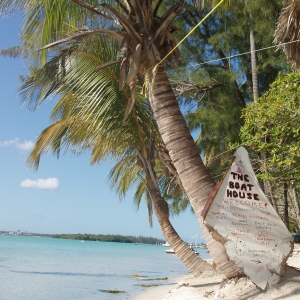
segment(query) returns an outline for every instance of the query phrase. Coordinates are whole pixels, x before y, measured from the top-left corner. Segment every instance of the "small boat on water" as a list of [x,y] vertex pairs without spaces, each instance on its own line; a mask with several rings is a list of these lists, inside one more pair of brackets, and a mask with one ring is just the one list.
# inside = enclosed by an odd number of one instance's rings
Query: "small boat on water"
[[[171,248],[164,251],[168,254],[176,254],[174,250]],[[199,253],[193,249],[191,249],[195,251],[193,252],[198,255],[199,255]]]
[[170,247],[170,245],[167,241],[166,243],[162,244],[162,246],[169,247]]
[[164,251],[168,254],[176,254],[174,250],[171,248]]
[[202,244],[196,244],[198,243],[192,244],[194,243],[189,243],[189,246],[195,248],[207,249],[207,248],[206,244],[200,243]]

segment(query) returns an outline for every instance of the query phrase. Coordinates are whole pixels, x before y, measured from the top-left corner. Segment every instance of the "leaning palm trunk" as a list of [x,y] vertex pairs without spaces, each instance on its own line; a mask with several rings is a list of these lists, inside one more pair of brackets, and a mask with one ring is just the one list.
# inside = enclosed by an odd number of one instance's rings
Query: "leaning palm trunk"
[[196,278],[202,274],[202,273],[213,272],[212,266],[198,255],[182,240],[172,225],[168,217],[160,218],[159,216],[161,211],[161,204],[160,206],[161,201],[165,201],[160,197],[154,196],[152,193],[152,197],[154,205],[155,212],[158,218],[160,226],[166,240],[170,245],[175,252],[178,257]]
[[160,221],[160,225],[167,242],[168,242],[179,258],[192,273],[196,277],[200,276],[203,273],[209,272],[213,272],[212,266],[198,255],[182,240],[173,227],[169,219],[164,219],[166,220]]
[[217,267],[228,277],[233,277],[242,273],[241,269],[236,267],[234,263],[230,261],[223,244],[213,239],[207,228],[204,224],[201,214],[209,194],[216,183],[208,172],[201,159],[198,152],[179,107],[175,96],[164,70],[163,66],[159,66],[155,76],[151,70],[146,71],[146,84],[149,100],[163,140],[167,148],[189,200],[199,221],[205,239],[210,253]]
[[212,266],[207,262],[200,257],[182,240],[173,227],[169,219],[169,210],[168,205],[164,198],[161,195],[159,187],[157,183],[157,179],[156,174],[154,168],[155,160],[151,159],[151,157],[147,159],[142,155],[141,151],[138,151],[138,155],[141,163],[140,164],[143,168],[145,172],[146,176],[146,182],[147,186],[152,202],[154,206],[154,210],[166,240],[168,242],[179,258],[191,272],[195,277],[199,276],[204,272],[213,272]]

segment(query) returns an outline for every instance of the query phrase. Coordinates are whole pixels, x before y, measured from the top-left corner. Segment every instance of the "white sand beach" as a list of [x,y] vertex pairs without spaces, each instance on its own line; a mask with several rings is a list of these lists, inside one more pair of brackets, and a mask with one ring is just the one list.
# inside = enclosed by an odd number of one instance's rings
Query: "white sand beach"
[[137,296],[134,300],[169,300],[220,299],[240,300],[259,299],[280,300],[278,299],[299,300],[300,298],[300,244],[295,244],[294,250],[287,262],[288,266],[285,273],[281,281],[264,292],[254,284],[246,277],[238,279],[225,280],[224,275],[203,276],[196,278],[191,274],[188,274],[180,278],[176,278],[174,285],[162,286],[147,289],[144,293]]

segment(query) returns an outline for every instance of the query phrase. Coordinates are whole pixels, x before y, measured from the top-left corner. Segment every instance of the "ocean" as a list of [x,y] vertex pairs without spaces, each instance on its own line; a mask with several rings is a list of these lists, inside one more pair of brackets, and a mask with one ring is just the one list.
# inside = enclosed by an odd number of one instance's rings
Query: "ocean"
[[[187,269],[176,255],[165,254],[166,247],[153,245],[100,242],[58,239],[41,237],[0,235],[0,300],[31,299],[29,300],[92,299],[114,300],[133,299],[137,295],[150,288],[140,285],[158,285],[174,283],[174,278],[187,273]],[[205,249],[198,249],[202,258],[208,257]],[[107,290],[119,290],[124,292],[119,294],[106,293]],[[168,280],[156,280],[167,276]]]

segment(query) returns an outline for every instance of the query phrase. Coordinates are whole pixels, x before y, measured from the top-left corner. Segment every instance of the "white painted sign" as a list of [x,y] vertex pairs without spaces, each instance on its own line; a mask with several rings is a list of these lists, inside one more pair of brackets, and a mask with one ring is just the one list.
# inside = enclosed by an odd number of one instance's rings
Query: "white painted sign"
[[224,244],[229,258],[235,262],[237,266],[244,268],[244,271],[256,285],[264,290],[268,284],[272,285],[278,282],[282,273],[282,262],[285,261],[292,250],[292,244],[293,240],[288,230],[260,188],[250,162],[247,151],[241,146],[234,155],[235,159],[220,184],[216,195],[208,201],[207,205],[203,212],[206,223],[229,241]]

